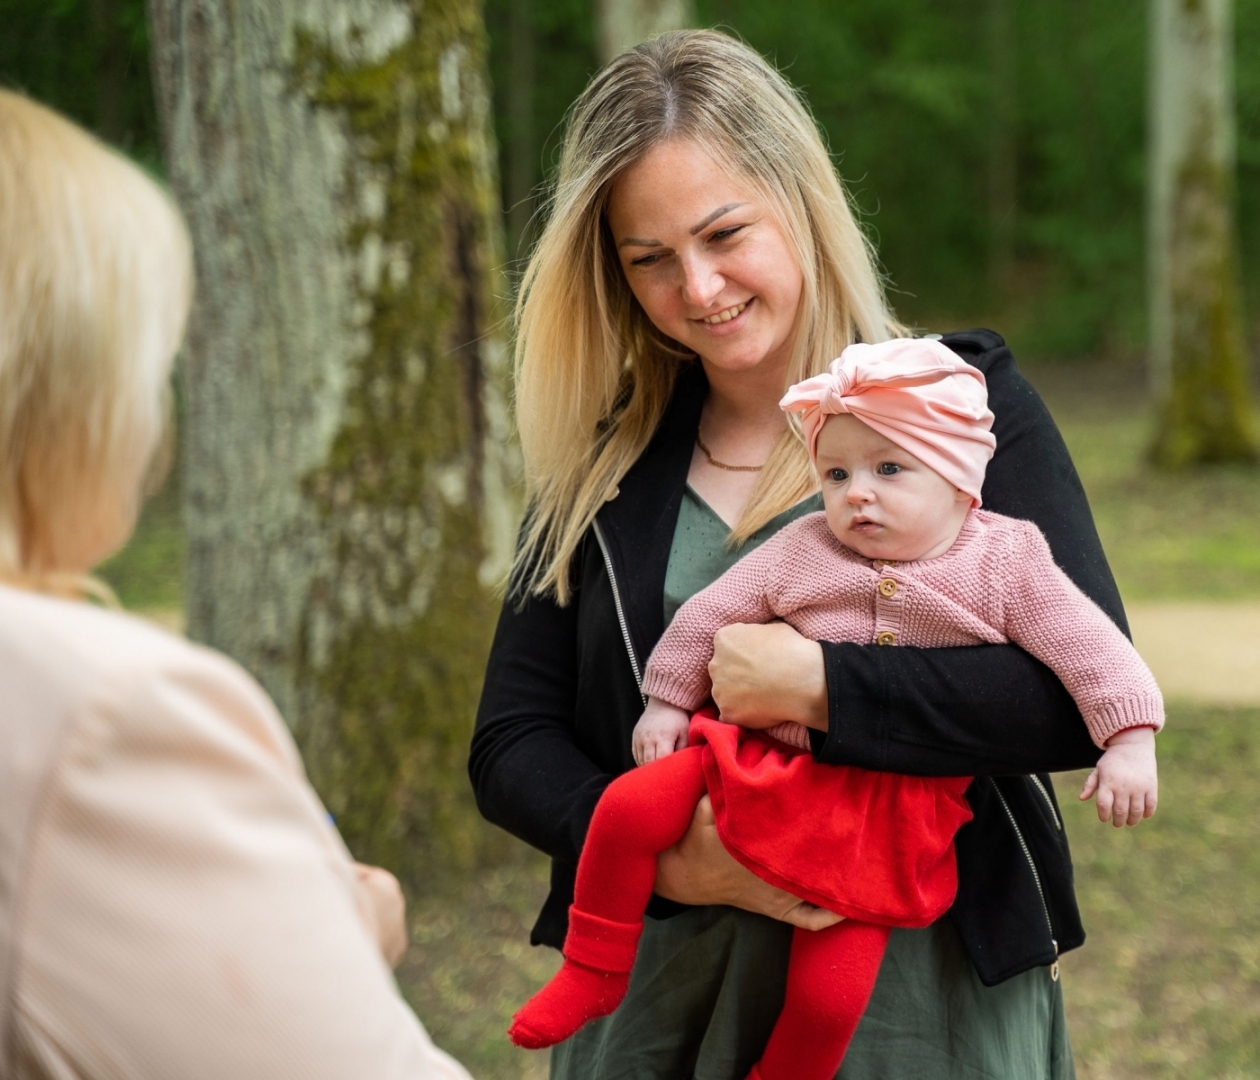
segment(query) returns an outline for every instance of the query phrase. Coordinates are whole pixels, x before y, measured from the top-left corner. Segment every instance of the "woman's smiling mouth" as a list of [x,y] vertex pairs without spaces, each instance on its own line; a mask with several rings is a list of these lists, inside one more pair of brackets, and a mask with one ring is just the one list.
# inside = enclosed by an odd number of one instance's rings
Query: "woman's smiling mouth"
[[742,313],[752,301],[751,299],[727,308],[713,315],[704,317],[695,321],[711,325],[718,325],[731,321]]

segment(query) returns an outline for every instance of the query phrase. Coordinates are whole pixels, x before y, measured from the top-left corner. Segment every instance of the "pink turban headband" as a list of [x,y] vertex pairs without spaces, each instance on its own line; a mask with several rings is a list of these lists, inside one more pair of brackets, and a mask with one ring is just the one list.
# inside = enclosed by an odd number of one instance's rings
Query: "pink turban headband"
[[816,456],[818,435],[828,416],[844,413],[852,414],[972,497],[974,506],[979,506],[985,471],[995,447],[984,374],[936,340],[893,339],[882,344],[852,344],[830,366],[828,372],[792,386],[779,404],[784,411],[803,413],[802,426],[811,458]]

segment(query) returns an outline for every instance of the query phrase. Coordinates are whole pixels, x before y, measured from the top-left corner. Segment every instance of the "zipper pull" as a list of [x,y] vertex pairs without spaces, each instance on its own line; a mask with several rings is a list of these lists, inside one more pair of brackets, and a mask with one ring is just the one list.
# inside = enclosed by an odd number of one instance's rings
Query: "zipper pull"
[[[1056,959],[1050,967],[1050,974],[1052,982],[1059,982],[1060,974],[1060,965],[1058,959]],[[1052,939],[1052,944],[1057,958],[1058,955],[1058,947],[1057,940]]]

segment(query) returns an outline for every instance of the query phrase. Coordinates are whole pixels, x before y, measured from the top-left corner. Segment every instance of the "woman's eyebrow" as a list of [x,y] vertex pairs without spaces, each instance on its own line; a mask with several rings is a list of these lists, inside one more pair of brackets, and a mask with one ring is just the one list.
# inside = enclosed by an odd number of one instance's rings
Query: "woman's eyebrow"
[[716,220],[725,214],[744,205],[744,203],[732,203],[720,207],[709,214],[706,218],[690,229],[690,234],[695,235]]
[[627,237],[618,242],[617,247],[634,246],[649,247],[662,246],[661,241],[653,239],[644,239],[631,237]]

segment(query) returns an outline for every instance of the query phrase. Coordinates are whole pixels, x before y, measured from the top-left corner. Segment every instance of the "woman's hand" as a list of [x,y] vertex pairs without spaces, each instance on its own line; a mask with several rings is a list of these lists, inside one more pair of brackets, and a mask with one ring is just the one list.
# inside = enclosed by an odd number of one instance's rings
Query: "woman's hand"
[[392,970],[400,963],[409,945],[405,916],[405,901],[399,883],[393,874],[381,868],[360,863],[354,863],[358,887],[358,904],[360,913],[377,943],[383,958]]
[[777,622],[763,625],[733,624],[720,629],[714,637],[714,655],[709,665],[713,697],[723,721],[749,728],[771,727],[783,721],[793,721],[824,732],[828,730],[827,692],[821,645],[802,636],[786,623]]
[[679,843],[659,855],[655,892],[663,897],[690,905],[727,905],[766,915],[804,929],[820,930],[841,921],[841,916],[804,901],[763,881],[740,864],[727,852],[718,837],[712,808],[707,794],[699,802],[687,833]]

